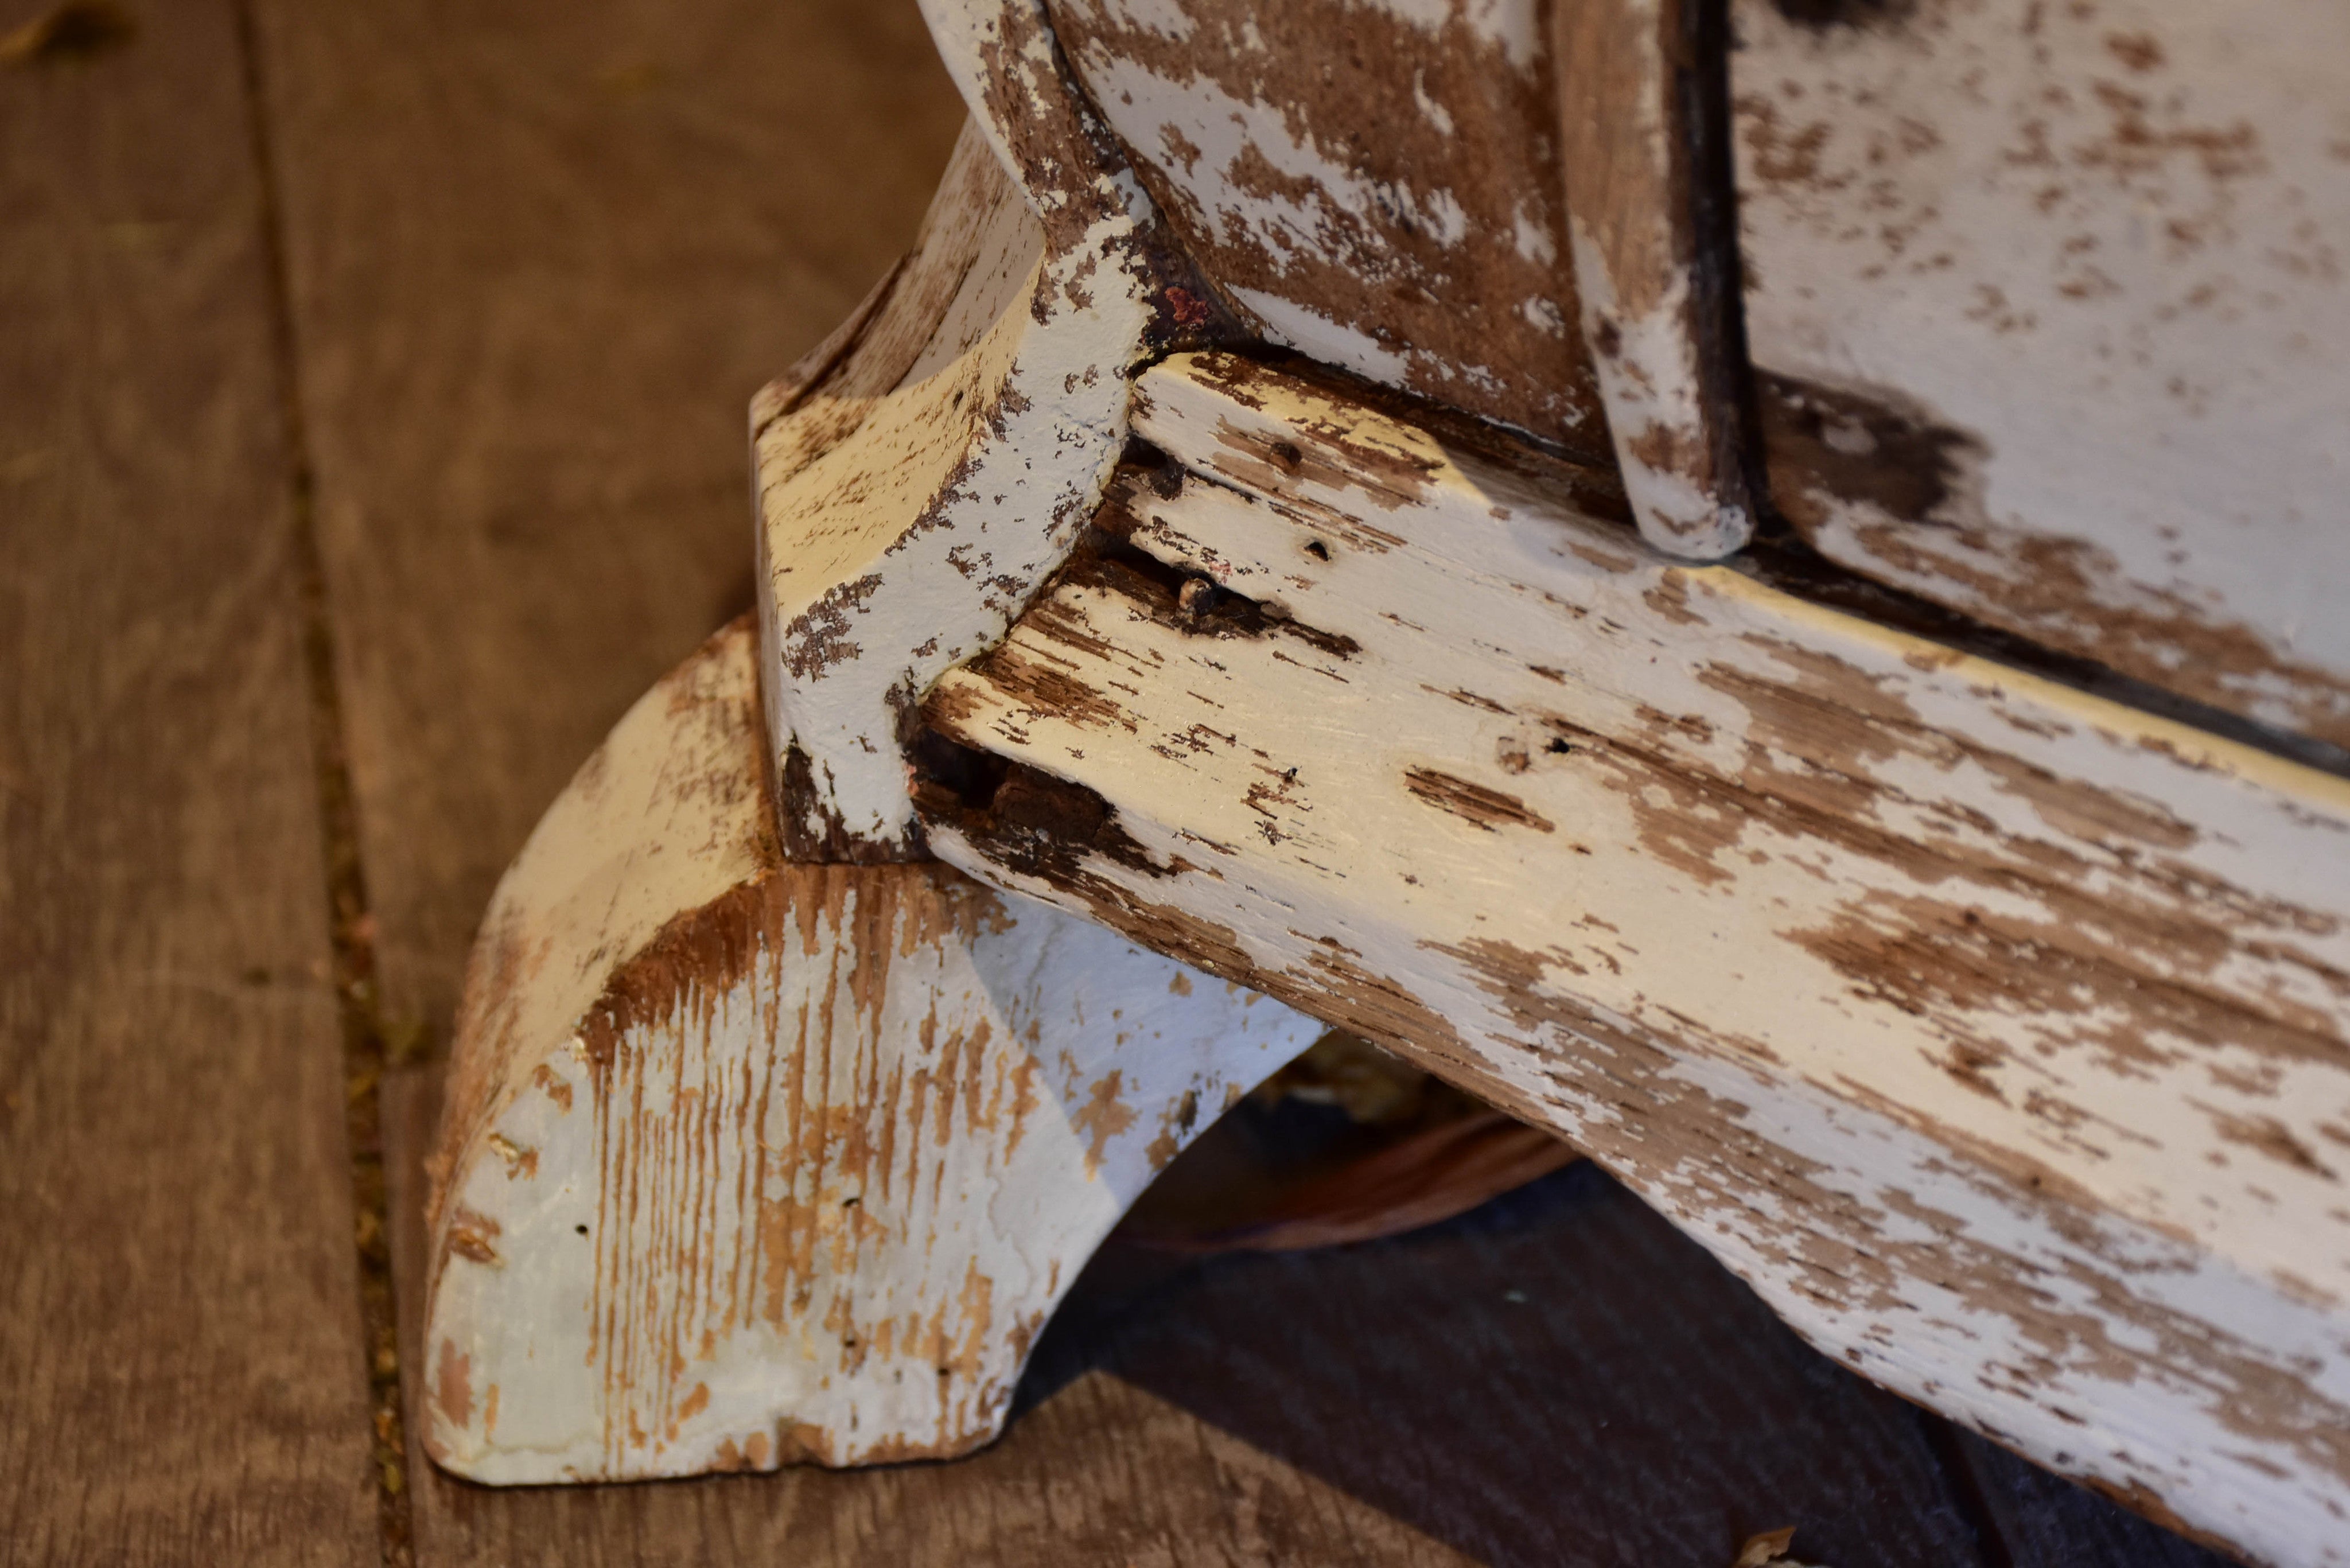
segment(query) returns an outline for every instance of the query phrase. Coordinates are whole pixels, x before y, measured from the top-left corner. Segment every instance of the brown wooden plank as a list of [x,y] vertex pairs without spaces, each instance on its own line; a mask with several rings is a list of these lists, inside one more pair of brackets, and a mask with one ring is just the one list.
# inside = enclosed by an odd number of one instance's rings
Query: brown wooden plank
[[[1075,1368],[997,1444],[962,1461],[841,1472],[794,1468],[779,1474],[629,1486],[494,1490],[452,1480],[415,1456],[418,1562],[598,1568],[605,1564],[698,1564],[728,1557],[821,1565],[1001,1563],[1051,1568],[1114,1563],[1170,1565],[1208,1561],[1237,1565],[1346,1562],[1454,1566],[1479,1561],[1167,1399],[1107,1373]],[[385,1123],[391,1170],[395,1267],[402,1282],[422,1278],[421,1164],[438,1112],[438,1080],[430,1071],[398,1074],[388,1085]],[[402,1292],[403,1337],[411,1347],[418,1329],[415,1292]]]
[[746,410],[751,394],[842,319],[911,238],[963,114],[912,5],[764,5],[755,0],[548,0],[470,12],[421,2],[326,7],[265,1],[259,9],[327,561],[385,1002],[393,1023],[446,1025],[466,949],[492,887],[543,808],[629,701],[752,597]]
[[[0,1562],[47,1563],[351,1563],[378,1558],[341,1084],[289,495],[259,197],[234,9],[211,3],[140,8],[128,39],[101,26],[63,36],[105,45],[0,68]],[[0,16],[2,32],[32,16],[17,4]]]

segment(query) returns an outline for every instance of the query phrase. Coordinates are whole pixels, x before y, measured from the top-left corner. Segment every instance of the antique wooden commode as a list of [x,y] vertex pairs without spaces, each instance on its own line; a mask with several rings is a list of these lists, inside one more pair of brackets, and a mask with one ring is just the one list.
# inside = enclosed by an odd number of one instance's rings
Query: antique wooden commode
[[652,690],[580,771],[500,886],[473,959],[442,1135],[427,1324],[425,1442],[444,1467],[492,1483],[603,1480],[956,1454],[997,1432],[1026,1351],[1088,1254],[1154,1174],[1222,1109],[1333,1024],[1374,1039],[1588,1151],[1745,1278],[1804,1336],[1873,1379],[2171,1522],[2276,1563],[2350,1563],[2350,11],[2321,0],[925,0],[972,116],[914,253],[754,409],[760,604]]

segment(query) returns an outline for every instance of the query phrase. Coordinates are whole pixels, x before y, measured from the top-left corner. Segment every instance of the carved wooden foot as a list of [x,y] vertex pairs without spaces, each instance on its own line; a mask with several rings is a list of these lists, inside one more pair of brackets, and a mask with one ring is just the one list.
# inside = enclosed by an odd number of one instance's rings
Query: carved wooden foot
[[811,866],[780,858],[762,780],[752,636],[741,626],[723,631],[637,704],[550,812],[497,891],[468,991],[432,1234],[425,1443],[441,1464],[475,1480],[504,1483],[650,1477],[812,1460],[845,1464],[956,1454],[994,1435],[1035,1332],[1093,1249],[1157,1170],[1235,1097],[1308,1044],[1322,1027],[1278,1002],[1201,974],[1048,907],[1004,898],[942,866]]

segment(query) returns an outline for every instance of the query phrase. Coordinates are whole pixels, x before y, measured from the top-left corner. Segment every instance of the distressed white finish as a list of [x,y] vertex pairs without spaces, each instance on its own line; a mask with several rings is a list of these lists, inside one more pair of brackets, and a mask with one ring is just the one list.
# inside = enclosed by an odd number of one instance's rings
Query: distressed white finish
[[965,130],[914,254],[838,337],[754,401],[752,414],[760,514],[759,602],[770,661],[766,709],[793,846],[878,860],[913,853],[898,741],[902,711],[939,672],[989,645],[1059,559],[1091,511],[1123,436],[1128,370],[1140,359],[1152,278],[1132,243],[1145,198],[1094,156],[1050,67],[1049,37],[1009,26],[1033,8],[933,1],[930,13],[947,60],[980,117]]
[[1584,333],[1592,353],[1619,472],[1642,536],[1664,553],[1686,559],[1716,560],[1743,547],[1753,533],[1753,519],[1722,423],[1735,417],[1732,389],[1709,385],[1701,341],[1706,304],[1698,297],[1696,211],[1690,164],[1692,130],[1686,125],[1673,47],[1685,36],[1682,0],[1565,0],[1552,7],[1569,225]]
[[2028,0],[1935,0],[1842,8],[1843,20],[1805,26],[1766,0],[1737,0],[1733,71],[1748,337],[1761,371],[1862,400],[1931,436],[1905,450],[1846,409],[1804,410],[1803,385],[1781,392],[1844,459],[1910,470],[1932,482],[1918,516],[1859,486],[1805,482],[1773,441],[1779,498],[1834,558],[2033,638],[2267,722],[2350,744],[2350,619],[2338,607],[2350,566],[2350,10],[2329,0],[2103,0],[2071,6]]
[[1605,449],[1589,359],[1575,330],[1575,279],[1565,251],[1549,37],[1533,0],[1483,0],[1472,5],[1306,0],[1272,8],[1211,0],[1053,0],[1055,28],[1093,101],[1147,179],[1170,225],[1250,330],[1366,377],[1431,396],[1594,453]]
[[1690,305],[1687,279],[1674,276],[1645,308],[1627,310],[1619,303],[1604,247],[1579,218],[1573,226],[1575,254],[1586,337],[1613,345],[1615,351],[1596,356],[1596,373],[1607,405],[1625,488],[1646,540],[1669,555],[1697,561],[1718,559],[1743,546],[1752,535],[1752,519],[1744,505],[1724,505],[1713,489],[1676,457],[1702,450],[1708,420],[1688,327]]
[[426,1327],[425,1443],[444,1467],[489,1483],[625,1479],[813,1461],[847,1464],[955,1453],[993,1436],[1041,1322],[1128,1203],[1190,1137],[1321,1032],[1305,1016],[1036,903],[1005,900],[940,866],[806,867],[779,861],[765,817],[750,635],[726,631],[632,709],[541,825],[494,898],[468,992],[435,1213]]
[[1809,1337],[1877,1377],[2040,1458],[2284,1563],[2350,1563],[2350,784],[1803,602],[1727,568],[1678,568],[1575,504],[1575,472],[1522,454],[1469,452],[1311,385],[1217,355],[1172,360],[1142,379],[1135,429],[1191,470],[1121,490],[1136,545],[1272,607],[1262,623],[1186,610],[1145,575],[1079,560],[989,657],[942,680],[924,711],[946,733],[1097,793],[1111,825],[1052,854],[980,802],[937,810],[931,844],[972,874],[1050,898],[1425,1059],[1599,1156],[1709,1243]]

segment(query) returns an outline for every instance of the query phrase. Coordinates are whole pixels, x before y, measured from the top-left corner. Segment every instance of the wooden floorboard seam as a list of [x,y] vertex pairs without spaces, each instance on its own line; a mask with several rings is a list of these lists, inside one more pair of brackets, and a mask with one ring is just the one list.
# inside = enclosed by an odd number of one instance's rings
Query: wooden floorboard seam
[[268,274],[268,309],[289,494],[318,821],[327,871],[330,934],[345,1082],[355,1250],[359,1280],[363,1343],[367,1350],[380,1554],[384,1568],[409,1568],[413,1561],[412,1511],[408,1480],[398,1321],[391,1269],[380,1087],[391,1052],[377,985],[373,934],[337,669],[336,639],[317,526],[315,471],[303,407],[300,353],[287,254],[288,240],[269,115],[265,60],[251,0],[237,0],[234,10],[249,139],[258,190],[261,240]]

